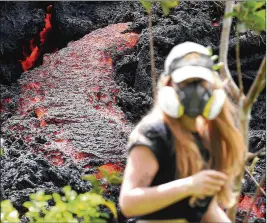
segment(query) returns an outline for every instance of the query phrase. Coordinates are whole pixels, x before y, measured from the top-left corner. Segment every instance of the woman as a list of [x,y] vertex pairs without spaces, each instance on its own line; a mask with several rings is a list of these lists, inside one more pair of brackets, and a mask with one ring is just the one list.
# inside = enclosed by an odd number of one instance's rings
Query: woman
[[127,217],[136,217],[138,223],[163,222],[231,222],[221,207],[228,208],[237,202],[233,187],[235,178],[241,171],[243,165],[244,143],[242,136],[236,128],[232,117],[233,107],[223,90],[222,85],[217,74],[212,70],[213,62],[210,57],[208,49],[201,45],[191,42],[187,42],[174,47],[165,61],[164,74],[160,76],[158,98],[150,113],[142,119],[130,136],[128,147],[129,152],[119,199],[119,203],[123,214]]

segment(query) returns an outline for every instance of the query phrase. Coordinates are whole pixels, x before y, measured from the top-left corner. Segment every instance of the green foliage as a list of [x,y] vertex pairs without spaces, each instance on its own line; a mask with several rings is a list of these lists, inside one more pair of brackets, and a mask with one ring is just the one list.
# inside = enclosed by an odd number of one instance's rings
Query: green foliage
[[165,15],[165,16],[169,14],[169,10],[172,8],[176,8],[174,7],[178,6],[179,2],[176,0],[164,0],[166,1],[161,1],[160,3],[163,11]]
[[226,15],[225,18],[232,16],[238,19],[238,21],[237,28],[239,32],[244,32],[249,29],[253,30],[256,34],[260,34],[261,31],[265,31],[266,27],[266,10],[262,8],[266,3],[265,4],[265,0],[261,0],[259,1],[245,1],[235,5],[234,10],[233,12]]
[[216,71],[220,69],[224,66],[224,63],[222,62],[220,62],[212,66],[212,69]]
[[3,156],[4,154],[4,149],[0,147],[0,156]]
[[140,1],[141,3],[146,10],[148,12],[149,12],[152,6],[152,5],[151,1],[141,0]]
[[249,170],[251,174],[254,174],[254,170],[256,165],[256,163],[261,159],[257,156],[255,157],[254,158],[250,166],[249,165]]
[[[162,1],[157,1],[160,2],[161,7],[165,15],[168,15],[170,9],[175,7],[178,6],[179,2],[178,0],[166,0]],[[148,13],[151,9],[153,1],[154,2],[158,2],[155,0],[150,1],[146,0],[140,0],[141,3]]]
[[[207,46],[207,47],[209,54],[210,58],[214,61],[218,60],[219,56],[217,55],[213,55],[213,50],[211,46]],[[221,62],[218,63],[213,65],[212,68],[215,72],[216,71],[220,69],[222,69],[220,68],[224,66],[225,65]]]
[[106,170],[105,169],[100,167],[99,170],[103,175],[104,176],[104,180],[109,184],[119,185],[122,184],[123,179],[122,174],[121,172],[114,172],[110,173]]
[[[101,195],[95,193],[89,192],[82,194],[78,194],[72,190],[70,186],[64,186],[63,191],[65,196],[62,196],[57,193],[53,193],[52,195],[45,195],[44,191],[38,191],[37,193],[29,195],[31,200],[24,203],[24,207],[28,208],[28,212],[24,215],[29,218],[31,222],[92,222],[106,222],[105,218],[108,218],[108,214],[100,212],[99,205],[105,205],[110,208],[115,217],[117,217],[116,208],[114,203],[110,201],[106,201]],[[54,206],[48,206],[48,201],[52,199],[55,204]]]
[[19,222],[20,222],[19,218],[19,214],[17,210],[13,207],[12,203],[8,200],[5,200],[1,201],[1,223]]
[[91,191],[98,194],[103,194],[104,190],[102,186],[102,185],[101,181],[96,178],[96,175],[95,177],[92,173],[91,175],[86,175],[82,176],[82,179],[85,180],[90,181],[90,182],[92,186],[92,187]]
[[[92,222],[103,223],[107,222],[108,214],[100,211],[99,205],[104,205],[108,207],[116,218],[117,218],[116,206],[113,202],[105,200],[101,195],[91,192],[87,192],[83,194],[78,194],[72,190],[70,186],[66,186],[63,188],[64,196],[59,195],[58,193],[54,193],[51,195],[46,195],[43,191],[39,191],[34,194],[30,194],[30,201],[24,202],[23,206],[29,210],[24,215],[29,218],[30,222],[40,223],[51,222],[72,222],[76,223],[81,222]],[[19,215],[17,211],[9,200],[5,200],[1,202],[1,222],[20,222]],[[53,206],[48,206],[48,201],[55,202]]]
[[214,55],[210,57],[212,58],[211,59],[214,61],[218,60],[219,56],[218,55]]
[[114,172],[110,173],[106,170],[103,168],[99,167],[98,169],[102,175],[103,176],[101,180],[98,180],[96,176],[92,174],[82,176],[82,179],[90,181],[92,185],[92,189],[91,191],[98,194],[103,194],[104,190],[103,188],[103,184],[108,184],[119,185],[122,183],[123,179],[121,172]]
[[[86,175],[81,178],[90,181],[92,185],[92,190],[83,194],[77,194],[77,191],[72,190],[70,186],[63,187],[64,197],[57,193],[53,193],[52,195],[46,195],[44,191],[39,191],[30,195],[30,201],[24,202],[23,206],[29,210],[24,215],[29,218],[30,222],[40,223],[51,222],[71,222],[76,223],[80,222],[105,223],[109,217],[108,213],[101,212],[99,205],[104,205],[110,209],[115,218],[117,218],[117,213],[115,204],[111,201],[105,200],[102,195],[104,191],[103,182],[107,184],[122,184],[122,177],[120,172],[116,172],[110,173],[103,168],[99,168],[100,173],[101,173],[103,177],[100,181],[93,175]],[[9,200],[5,200],[1,202],[1,222],[5,223],[10,222],[20,222],[18,213]],[[49,201],[55,204],[53,205],[47,205]]]

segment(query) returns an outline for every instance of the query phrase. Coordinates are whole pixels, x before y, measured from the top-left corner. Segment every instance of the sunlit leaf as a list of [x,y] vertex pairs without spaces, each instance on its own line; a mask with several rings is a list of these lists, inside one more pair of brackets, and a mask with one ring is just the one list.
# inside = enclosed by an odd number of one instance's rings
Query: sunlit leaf
[[4,149],[0,147],[0,156],[3,156],[4,154]]
[[208,49],[209,55],[210,56],[214,55],[213,54],[213,50],[211,46],[207,46],[206,48]]
[[41,201],[43,201],[45,192],[43,190],[39,190],[41,191],[37,191],[35,194],[31,194],[30,197],[32,200]]
[[92,223],[106,223],[107,221],[103,219],[97,218],[96,219],[92,219],[91,222]]
[[104,212],[99,214],[101,215],[100,216],[105,218],[109,218],[109,214],[108,214]]
[[219,56],[218,55],[214,55],[210,58],[214,61],[218,60]]
[[222,62],[219,63],[212,66],[212,69],[216,71],[220,69],[224,66],[224,63]]
[[169,9],[166,5],[162,4],[161,4],[163,12],[165,16],[169,14]]
[[55,202],[61,202],[61,196],[59,194],[55,193],[52,194],[52,195]]
[[13,206],[10,200],[3,200],[5,201],[1,201],[1,208],[9,209],[13,209]]
[[257,11],[255,14],[255,18],[254,18],[257,23],[258,27],[259,27],[259,31],[264,31],[266,28],[266,10],[259,10],[261,11]]
[[91,175],[85,175],[81,177],[84,181],[85,180],[92,182],[90,183],[97,181],[96,177],[94,175],[90,174]]
[[117,212],[115,204],[111,201],[107,201],[103,204],[105,205],[109,208],[116,219],[117,219],[118,215],[117,217]]
[[68,192],[71,192],[71,187],[70,186],[67,186],[63,187],[63,191],[66,195]]
[[227,18],[236,16],[238,14],[234,11],[230,13],[229,13],[224,16],[225,20]]
[[160,3],[165,16],[169,14],[169,10],[172,8],[176,7],[178,5],[178,1],[176,0],[164,0],[166,1],[161,1]]
[[247,1],[244,3],[245,7],[250,8],[252,10],[256,10],[260,8],[266,4],[266,1],[265,0],[263,1]]
[[98,168],[100,172],[105,176],[103,177],[109,178],[110,174],[106,169],[100,167]]
[[152,3],[149,1],[144,0],[140,0],[141,3],[146,10],[148,12],[149,12],[152,6]]
[[123,178],[122,177],[114,176],[116,175],[112,176],[109,180],[110,183],[113,184],[118,185],[122,184],[123,180]]
[[254,171],[256,164],[260,159],[257,155],[256,158],[255,156],[249,168],[251,174],[255,173],[254,172]]

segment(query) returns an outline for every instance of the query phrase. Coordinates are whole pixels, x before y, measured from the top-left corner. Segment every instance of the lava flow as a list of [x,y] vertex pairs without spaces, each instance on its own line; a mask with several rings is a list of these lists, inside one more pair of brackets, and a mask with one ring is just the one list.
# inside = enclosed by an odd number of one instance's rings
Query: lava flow
[[[34,43],[35,38],[34,37],[31,41],[30,39],[29,49],[31,50],[30,56],[29,54],[28,56],[24,49],[23,51],[23,55],[26,57],[25,60],[21,61],[21,63],[23,71],[26,71],[33,67],[35,63],[38,59],[40,56],[40,50],[44,44],[47,39],[47,36],[49,32],[50,32],[52,28],[51,23],[51,13],[52,5],[49,5],[47,8],[47,13],[45,19],[45,26],[41,32],[39,34],[40,45],[39,47]],[[25,49],[25,46],[22,48]]]
[[[129,26],[126,24],[116,24],[92,32],[76,42],[71,42],[68,46],[53,54],[47,54],[44,58],[43,65],[28,72],[27,77],[20,80],[21,91],[18,108],[15,115],[10,118],[3,128],[17,132],[26,143],[30,145],[33,152],[41,154],[53,165],[62,166],[66,165],[66,158],[77,164],[81,164],[84,168],[101,166],[110,172],[118,170],[117,165],[125,156],[125,147],[127,136],[132,128],[131,124],[126,122],[124,114],[116,104],[116,97],[120,90],[113,77],[113,64],[111,56],[117,52],[126,50],[135,46],[139,37],[137,33],[121,33]],[[46,29],[52,26],[47,25]]]

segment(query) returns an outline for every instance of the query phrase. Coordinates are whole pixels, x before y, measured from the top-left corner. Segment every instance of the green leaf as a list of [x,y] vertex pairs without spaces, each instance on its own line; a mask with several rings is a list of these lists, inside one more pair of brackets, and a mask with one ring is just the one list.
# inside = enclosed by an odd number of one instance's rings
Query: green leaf
[[230,13],[229,13],[224,16],[224,19],[226,19],[230,17],[234,17],[238,14],[234,11]]
[[63,192],[66,194],[70,192],[72,191],[70,190],[72,190],[70,186],[69,185],[64,187],[63,188]]
[[34,207],[35,205],[30,201],[26,201],[28,202],[24,202],[23,205],[25,207],[29,209],[30,207]]
[[213,54],[213,50],[211,46],[207,46],[206,48],[207,48],[210,56],[214,55]]
[[148,12],[149,12],[152,6],[152,3],[149,1],[144,0],[140,0],[141,3],[146,10]]
[[254,172],[254,171],[256,164],[260,159],[257,155],[256,158],[255,156],[249,168],[250,173],[253,174]]
[[108,214],[104,212],[102,212],[101,214],[100,212],[100,217],[107,218],[109,218],[109,214]]
[[176,0],[164,0],[166,1],[161,1],[160,3],[165,16],[167,16],[169,13],[169,9],[172,8],[176,7],[178,5],[178,1]]
[[164,15],[167,16],[169,14],[169,10],[168,6],[167,6],[163,4],[161,4]]
[[214,61],[218,60],[219,56],[218,55],[214,55],[210,58]]
[[109,178],[110,174],[111,175],[108,171],[103,168],[100,167],[98,168],[100,172],[105,176],[103,177]]
[[244,5],[246,8],[250,8],[250,9],[255,11],[256,10],[260,8],[265,5],[265,0],[263,1],[246,1],[244,4]]
[[85,180],[90,181],[92,183],[98,180],[96,178],[94,175],[90,174],[91,175],[86,175],[82,176],[82,179]]
[[61,196],[59,194],[55,193],[52,194],[52,195],[55,202],[61,202]]
[[97,218],[93,219],[90,221],[93,223],[106,223],[107,221],[103,219]]
[[82,176],[83,181],[84,180],[87,180],[91,182],[92,186],[93,187],[91,191],[97,193],[97,194],[101,194],[103,193],[103,189],[101,185],[101,182],[99,180],[98,181],[94,175],[86,175]]
[[266,28],[266,10],[259,10],[261,11],[257,11],[255,14],[255,22],[256,22],[259,29],[259,31],[264,31]]
[[160,4],[163,4],[167,6],[169,8],[173,8],[177,6],[178,6],[179,2],[178,0],[165,0],[160,2],[162,3]]
[[53,198],[52,197],[51,195],[44,195],[43,200],[43,201],[47,201]]
[[122,177],[114,176],[116,175],[112,176],[109,180],[109,183],[113,184],[118,185],[122,184],[123,178]]
[[213,65],[212,69],[216,71],[217,70],[218,70],[224,66],[224,64],[225,63],[221,62],[220,63]]
[[19,217],[18,211],[17,210],[13,210],[15,211],[10,212],[7,216],[6,218],[7,222],[20,222]]
[[13,209],[13,206],[10,200],[3,200],[5,201],[1,201],[1,208],[8,209]]
[[43,190],[39,190],[41,191],[37,191],[35,194],[31,194],[30,197],[32,200],[41,201],[43,201],[45,193]]
[[109,208],[116,219],[118,218],[117,213],[116,207],[114,203],[111,201],[107,201],[103,204],[105,205]]
[[105,204],[106,201],[105,200],[101,195],[94,193],[87,192],[89,193],[87,193],[89,196],[89,198],[92,205],[95,206],[102,204]]
[[3,156],[4,154],[4,149],[0,147],[0,156]]

